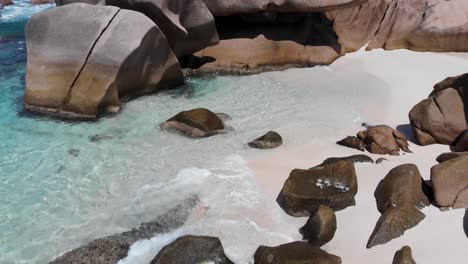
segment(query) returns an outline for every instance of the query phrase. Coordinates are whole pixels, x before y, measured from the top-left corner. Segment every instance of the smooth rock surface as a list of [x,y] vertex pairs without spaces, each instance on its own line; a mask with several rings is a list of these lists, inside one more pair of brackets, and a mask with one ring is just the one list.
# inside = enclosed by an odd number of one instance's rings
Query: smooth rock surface
[[203,108],[198,108],[187,111],[184,111],[179,113],[165,122],[160,125],[161,129],[168,130],[176,130],[190,137],[205,137],[213,135],[223,130],[225,127],[222,120],[214,113],[207,109]]
[[320,205],[314,214],[310,216],[306,224],[300,229],[300,233],[303,235],[303,239],[308,240],[309,243],[315,246],[321,247],[332,240],[335,234],[337,227],[337,222],[335,213],[332,209],[324,205]]
[[295,169],[291,172],[282,189],[277,199],[278,204],[290,215],[298,217],[305,216],[309,216],[315,212],[320,205],[325,205],[336,211],[355,205],[355,201],[354,197],[357,192],[358,187],[355,169],[353,163],[348,161],[340,161],[327,166],[315,167],[308,170]]
[[400,149],[406,152],[411,152],[408,147],[408,143],[406,137],[400,132],[388,126],[384,125],[380,125],[376,126],[371,126],[366,129],[368,130],[360,131],[356,136],[362,141],[363,141],[368,151],[374,154],[379,154],[383,155],[387,154],[394,155],[400,155]]
[[395,253],[394,258],[392,264],[416,264],[416,263],[413,258],[411,249],[409,246],[405,246],[403,247]]
[[365,151],[365,145],[363,141],[356,137],[352,136],[349,136],[335,143],[339,144],[337,145],[345,146],[351,148],[357,149],[361,151]]
[[260,246],[256,251],[254,257],[254,264],[304,264],[308,263],[321,264],[341,264],[341,258],[337,256],[330,254],[323,250],[306,242],[293,242],[291,243],[285,244],[275,247]]
[[277,148],[275,147],[281,146],[283,142],[282,138],[277,132],[273,131],[269,131],[264,135],[248,143],[249,146],[253,148],[264,149]]
[[464,155],[441,163],[431,168],[431,179],[434,191],[435,199],[436,203],[441,207],[464,208],[468,208],[468,155]]
[[440,154],[436,159],[439,163],[440,163],[456,158],[464,155],[468,155],[468,151],[464,151],[466,152],[449,152]]
[[200,263],[225,264],[233,264],[233,262],[229,260],[225,254],[220,240],[216,237],[200,236],[194,236],[188,235],[179,238],[163,248],[151,262],[150,264],[177,264]]

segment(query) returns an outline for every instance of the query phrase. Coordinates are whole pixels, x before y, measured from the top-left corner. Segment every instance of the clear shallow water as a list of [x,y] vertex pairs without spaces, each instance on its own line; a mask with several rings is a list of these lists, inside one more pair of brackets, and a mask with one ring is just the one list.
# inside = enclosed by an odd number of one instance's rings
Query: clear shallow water
[[[192,99],[179,98],[168,92],[136,99],[126,105],[120,114],[91,123],[70,123],[26,115],[22,109],[25,63],[25,44],[20,30],[28,16],[37,11],[35,7],[25,9],[8,17],[12,10],[5,9],[0,20],[1,32],[11,37],[0,40],[0,263],[46,263],[58,255],[96,238],[124,231],[139,224],[153,219],[189,196],[197,193],[207,210],[172,234],[141,242],[133,247],[130,256],[121,263],[147,263],[157,252],[159,248],[179,235],[188,233],[220,236],[229,256],[238,263],[248,263],[259,244],[274,245],[298,239],[297,225],[304,220],[287,218],[271,199],[264,196],[256,185],[254,176],[246,165],[245,160],[261,152],[246,147],[245,143],[269,130],[276,130],[284,136],[285,144],[297,145],[339,134],[363,121],[359,114],[360,106],[369,97],[382,97],[386,84],[366,74],[348,74],[336,73],[324,67],[240,77],[190,78],[187,83],[195,89],[195,95]],[[204,107],[231,115],[234,131],[225,135],[196,140],[160,131],[159,124],[180,111],[197,107]],[[95,135],[105,136],[103,140],[94,143],[88,139]]]

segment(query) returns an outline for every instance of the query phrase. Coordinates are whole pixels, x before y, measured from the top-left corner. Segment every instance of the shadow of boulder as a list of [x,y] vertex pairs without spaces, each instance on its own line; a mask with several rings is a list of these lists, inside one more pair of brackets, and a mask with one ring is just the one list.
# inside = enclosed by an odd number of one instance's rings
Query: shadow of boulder
[[465,234],[467,237],[468,239],[468,208],[465,212],[465,214],[463,220],[463,227]]
[[420,145],[417,142],[413,132],[412,128],[410,124],[403,124],[405,125],[400,125],[396,127],[396,131],[397,130],[403,134],[404,134],[408,141],[412,142],[412,143]]

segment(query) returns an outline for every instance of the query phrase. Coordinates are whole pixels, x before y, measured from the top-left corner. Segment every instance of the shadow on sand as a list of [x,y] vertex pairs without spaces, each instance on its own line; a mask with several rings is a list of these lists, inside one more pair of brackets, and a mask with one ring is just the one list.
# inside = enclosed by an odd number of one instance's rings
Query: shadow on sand
[[468,239],[468,208],[465,212],[465,214],[463,220],[463,227],[465,234],[467,237]]

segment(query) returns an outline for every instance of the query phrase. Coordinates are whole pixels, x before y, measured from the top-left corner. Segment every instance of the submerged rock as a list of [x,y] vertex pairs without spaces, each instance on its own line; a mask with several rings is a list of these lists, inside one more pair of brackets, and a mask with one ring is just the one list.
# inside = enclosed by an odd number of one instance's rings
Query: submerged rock
[[363,141],[356,137],[352,136],[349,136],[344,139],[337,142],[335,142],[339,145],[351,148],[357,149],[361,151],[365,151],[365,145]]
[[269,131],[264,135],[258,138],[253,141],[248,143],[249,146],[253,148],[264,149],[277,148],[275,147],[281,146],[283,142],[282,138],[277,132],[273,131]]
[[376,199],[378,211],[382,214],[377,223],[369,239],[367,246],[369,248],[380,244],[384,244],[395,238],[402,236],[406,230],[415,226],[425,218],[425,215],[418,210],[431,204],[425,193],[424,183],[417,167],[412,164],[403,164],[392,169],[382,181],[378,185],[375,191],[374,195]]
[[282,189],[277,199],[277,201],[284,211],[290,215],[299,217],[304,216],[309,216],[315,212],[320,205],[325,205],[336,211],[355,205],[355,201],[354,197],[357,192],[358,187],[355,169],[353,163],[348,161],[340,161],[327,166],[315,167],[308,170],[295,169],[291,172]]
[[404,246],[404,247],[396,252],[394,256],[394,258],[392,264],[416,264],[416,263],[413,258],[411,248],[408,246]]
[[320,205],[316,211],[309,218],[306,224],[300,229],[300,233],[303,235],[303,239],[308,240],[309,243],[315,246],[321,247],[333,239],[337,228],[336,216],[333,210],[326,206]]
[[200,236],[184,236],[177,239],[173,242],[163,248],[151,262],[150,264],[178,264],[201,263],[224,264],[233,264],[233,262],[229,260],[225,254],[220,240],[216,237]]
[[394,155],[400,155],[400,149],[406,152],[411,152],[408,147],[408,143],[406,138],[403,134],[396,130],[388,126],[384,125],[379,125],[377,126],[371,126],[366,129],[368,130],[360,131],[357,135],[358,138],[363,141],[368,151],[374,154],[379,154],[383,155],[387,154]]
[[323,163],[317,166],[323,166],[338,162],[339,161],[349,161],[355,163],[374,163],[373,159],[366,155],[351,155],[353,156],[341,157],[336,157],[328,158],[322,162]]
[[410,122],[417,142],[421,145],[425,145],[438,143],[445,144],[454,144],[459,137],[468,129],[467,118],[465,110],[468,104],[468,74],[464,74],[459,76],[448,78],[434,86],[434,90],[428,98],[415,105],[411,110],[409,114]]
[[322,264],[341,264],[341,258],[337,256],[330,254],[323,250],[306,242],[294,242],[285,244],[275,247],[260,246],[256,251],[254,257],[254,264],[303,264],[307,263]]
[[441,163],[431,168],[431,179],[436,203],[441,207],[464,208],[468,208],[468,155],[463,155],[461,156]]
[[139,240],[152,238],[157,234],[168,232],[184,224],[192,209],[197,204],[197,197],[187,199],[180,204],[163,215],[154,221],[142,224],[141,226],[130,231],[108,237],[97,239],[85,245],[70,251],[50,262],[50,264],[74,264],[78,263],[83,264],[115,264],[121,259],[126,257],[131,244]]
[[109,6],[96,6],[80,3],[74,3],[38,13],[29,20],[26,27],[27,59],[26,89],[24,99],[25,107],[31,111],[47,113],[64,117],[93,119],[103,113],[116,113],[125,98],[156,91],[164,86],[183,83],[183,76],[179,64],[162,32],[152,21],[140,13]]
[[199,108],[185,111],[179,113],[165,122],[160,125],[161,129],[168,130],[175,130],[180,132],[190,137],[205,137],[214,135],[222,131],[225,127],[223,121],[214,113],[207,109],[203,108]]

